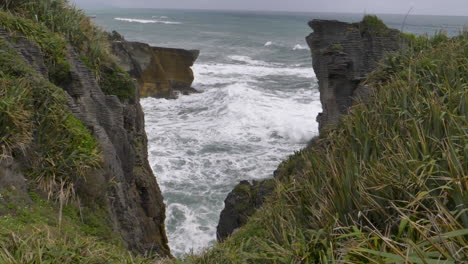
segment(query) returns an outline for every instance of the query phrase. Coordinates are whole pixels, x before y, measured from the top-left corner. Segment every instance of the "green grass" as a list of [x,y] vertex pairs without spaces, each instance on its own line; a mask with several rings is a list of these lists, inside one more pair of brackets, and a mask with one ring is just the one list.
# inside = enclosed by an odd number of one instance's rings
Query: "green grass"
[[359,25],[361,32],[367,32],[369,31],[373,33],[387,34],[390,30],[381,19],[374,15],[365,15]]
[[27,65],[22,58],[3,41],[0,41],[0,99],[0,143],[2,147],[2,158],[26,159],[29,168],[28,177],[36,183],[39,188],[53,196],[57,196],[59,192],[72,191],[74,181],[91,170],[99,167],[101,163],[101,157],[98,144],[86,128],[68,109],[67,102],[64,91],[49,82]]
[[467,248],[468,226],[467,202],[468,198],[468,156],[466,139],[468,135],[468,33],[463,33],[459,36],[451,39],[441,34],[431,37],[413,37],[408,49],[389,57],[378,70],[369,77],[367,83],[374,88],[374,95],[368,104],[358,103],[342,121],[336,130],[326,132],[312,147],[299,152],[280,166],[281,173],[274,193],[267,204],[252,217],[247,225],[229,239],[198,256],[187,256],[185,263],[416,263],[460,263],[468,258]]
[[35,23],[31,20],[15,16],[6,12],[0,11],[0,26],[3,28],[8,30],[14,34],[18,35],[20,34],[37,43],[43,52],[45,57],[45,62],[49,71],[49,78],[51,82],[57,85],[66,85],[70,78],[70,66],[66,60],[66,55],[67,53],[66,48],[67,42],[61,37],[51,32],[43,25]]
[[30,193],[33,201],[22,204],[11,203],[7,206],[0,204],[0,263],[16,263],[20,264],[29,263],[88,263],[92,264],[99,263],[126,263],[130,264],[163,263],[150,257],[136,257],[126,250],[118,236],[110,228],[106,214],[101,208],[92,208],[81,207],[77,204],[68,205],[63,208],[63,214],[60,218],[58,205],[40,198],[36,193]]
[[35,41],[45,53],[50,73],[50,80],[55,84],[63,86],[68,84],[70,67],[66,60],[66,45],[71,45],[77,51],[84,62],[94,73],[104,93],[117,96],[123,101],[134,98],[135,92],[135,87],[131,78],[127,73],[120,69],[110,51],[110,44],[106,33],[91,22],[82,10],[70,5],[67,0],[20,0],[16,1],[0,0],[0,8],[4,10],[0,15],[0,26],[11,32],[18,32]]

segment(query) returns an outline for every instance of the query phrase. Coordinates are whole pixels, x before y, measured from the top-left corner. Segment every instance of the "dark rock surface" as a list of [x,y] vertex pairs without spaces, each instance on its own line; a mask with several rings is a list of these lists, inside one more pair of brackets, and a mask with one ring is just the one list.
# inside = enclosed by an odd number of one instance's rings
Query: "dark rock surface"
[[199,56],[199,51],[157,47],[153,47],[145,43],[125,41],[117,32],[113,32],[110,36],[113,54],[119,59],[119,65],[133,77],[137,80],[139,90],[142,97],[171,98],[175,98],[179,93],[186,94],[197,92],[194,88],[191,87],[194,77],[191,67]]
[[[149,252],[156,253],[162,256],[171,256],[165,231],[165,207],[161,193],[155,177],[149,165],[147,157],[147,139],[144,127],[144,115],[139,100],[138,93],[132,98],[122,103],[116,96],[104,94],[100,88],[93,73],[79,58],[72,48],[68,48],[68,61],[71,66],[71,82],[62,88],[67,92],[69,108],[87,126],[99,143],[101,148],[104,162],[102,168],[88,175],[85,180],[77,183],[79,197],[86,203],[102,203],[108,211],[114,230],[120,234],[129,249],[145,254]],[[24,59],[47,79],[47,70],[43,64],[42,53],[36,44],[22,38],[16,38],[10,44]],[[21,161],[0,162],[0,189],[11,185],[16,189],[26,189],[25,178],[18,169]],[[0,33],[0,37],[8,41],[8,36]]]
[[349,108],[353,103],[353,97],[358,95],[366,97],[367,93],[365,86],[360,86],[361,82],[376,68],[377,64],[387,53],[395,51],[400,48],[400,35],[398,30],[389,29],[385,27],[373,29],[365,25],[364,22],[351,24],[337,21],[321,20],[314,20],[309,22],[309,26],[315,31],[306,38],[308,44],[312,52],[313,65],[319,84],[320,95],[323,111],[317,118],[320,131],[329,126],[333,127],[339,120],[340,115],[346,114]]
[[[105,95],[99,87],[93,74],[70,48],[69,50],[69,62],[71,66],[72,82],[65,89],[69,96],[69,106],[73,113],[84,122],[98,140],[103,151],[105,165],[102,171],[91,176],[98,187],[102,185],[98,183],[106,183],[109,187],[105,198],[110,212],[114,227],[128,244],[129,248],[142,252],[152,251],[165,256],[170,254],[167,242],[164,223],[165,217],[165,205],[158,185],[148,162],[147,149],[147,139],[144,124],[144,115],[139,100],[138,93],[131,99],[126,102],[122,102],[115,96]],[[89,184],[89,180],[84,184]]]
[[220,220],[217,229],[217,237],[218,241],[223,241],[237,229],[245,224],[250,216],[259,208],[261,207],[265,200],[274,190],[275,184],[273,179],[267,179],[269,180],[255,181],[252,184],[247,181],[242,181],[230,192],[225,200],[225,206],[220,216]]

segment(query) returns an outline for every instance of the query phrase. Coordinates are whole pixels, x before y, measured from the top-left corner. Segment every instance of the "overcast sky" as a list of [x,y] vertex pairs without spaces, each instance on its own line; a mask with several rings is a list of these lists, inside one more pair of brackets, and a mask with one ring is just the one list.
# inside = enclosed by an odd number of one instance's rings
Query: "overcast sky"
[[460,15],[463,16],[468,16],[468,0],[70,0],[82,8],[121,7],[150,8],[172,8],[195,9],[246,10],[261,10],[317,12],[383,13],[406,13],[413,6],[412,14]]

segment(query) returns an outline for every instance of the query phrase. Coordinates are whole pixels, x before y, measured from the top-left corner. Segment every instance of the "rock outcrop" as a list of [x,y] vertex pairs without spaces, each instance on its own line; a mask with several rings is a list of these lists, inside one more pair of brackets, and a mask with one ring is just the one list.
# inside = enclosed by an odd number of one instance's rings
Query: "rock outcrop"
[[133,77],[137,80],[138,87],[140,91],[140,96],[145,97],[168,98],[175,98],[180,93],[185,94],[197,92],[194,88],[191,87],[194,77],[191,67],[199,56],[199,50],[187,50],[170,48],[154,47],[144,43],[127,41],[115,32],[111,36],[113,54],[119,59],[119,65]]
[[[113,228],[123,239],[129,249],[145,254],[150,252],[165,256],[171,256],[165,231],[165,207],[162,196],[155,177],[149,165],[147,157],[147,139],[144,124],[144,115],[140,105],[138,93],[132,98],[122,101],[115,95],[105,95],[99,86],[93,73],[80,59],[72,48],[68,48],[68,62],[70,66],[71,79],[63,88],[66,93],[70,110],[85,124],[99,143],[103,158],[103,167],[93,171],[82,180],[76,183],[78,190],[78,194],[85,203],[98,203],[105,207],[112,222]],[[24,38],[16,38],[11,42],[6,32],[2,31],[0,38],[8,42],[13,49],[40,74],[48,80],[47,69],[44,65],[43,54],[36,44]],[[25,188],[25,178],[18,167],[21,161],[0,162],[0,187],[11,186],[15,188]]]
[[[313,67],[319,82],[319,89],[323,112],[317,117],[320,132],[337,124],[341,115],[346,113],[353,103],[356,97],[365,98],[369,96],[370,89],[361,82],[376,68],[378,63],[388,53],[400,49],[400,34],[398,30],[389,29],[374,16],[366,17],[362,22],[353,24],[336,21],[320,20],[309,21],[309,26],[315,31],[306,38],[312,52]],[[225,207],[221,213],[218,229],[218,240],[222,241],[236,229],[245,224],[247,220],[262,204],[265,198],[273,192],[275,186],[270,186],[266,183],[273,180],[268,180],[261,182],[257,182],[252,185],[244,181],[238,184],[225,200]],[[282,175],[289,175],[291,171],[285,171],[281,166],[275,173],[275,179],[281,180]],[[317,141],[312,140],[307,148],[313,148]],[[251,193],[261,193],[260,199]],[[296,170],[301,170],[299,162],[298,167],[289,169]]]
[[[377,64],[388,53],[400,49],[400,31],[387,28],[383,23],[373,16],[365,17],[362,22],[353,24],[336,21],[322,20],[311,20],[308,25],[315,31],[306,38],[312,52],[313,66],[318,80],[320,95],[323,111],[317,118],[320,132],[327,127],[333,127],[339,120],[340,115],[345,114],[353,103],[353,98],[359,94],[364,97],[367,91],[361,91],[367,88],[359,84],[376,68]],[[370,23],[365,19],[370,17],[375,20]]]
[[219,223],[217,227],[217,237],[218,241],[223,241],[237,229],[245,224],[250,216],[254,213],[256,209],[260,208],[268,195],[272,193],[274,189],[274,179],[269,179],[257,182],[255,180],[252,184],[247,181],[241,181],[228,195],[224,202],[225,203],[225,207],[221,213]]

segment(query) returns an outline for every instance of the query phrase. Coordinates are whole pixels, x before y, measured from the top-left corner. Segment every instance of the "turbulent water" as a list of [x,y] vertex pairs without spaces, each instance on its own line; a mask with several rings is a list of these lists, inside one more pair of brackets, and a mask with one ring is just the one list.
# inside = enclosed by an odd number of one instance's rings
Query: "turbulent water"
[[[250,180],[271,177],[278,164],[288,156],[303,147],[317,132],[316,116],[321,109],[315,76],[311,67],[310,52],[303,38],[311,32],[306,22],[313,18],[337,19],[350,22],[359,20],[362,15],[332,14],[271,13],[135,9],[111,9],[107,10],[88,10],[89,15],[96,15],[96,22],[108,30],[117,30],[130,40],[145,42],[152,45],[201,50],[201,55],[193,68],[196,80],[193,86],[203,93],[180,97],[176,100],[154,99],[143,99],[142,103],[145,113],[148,138],[150,163],[157,177],[163,193],[167,207],[166,227],[172,254],[179,255],[192,251],[197,251],[214,243],[216,227],[225,197],[235,184],[244,179]],[[467,17],[448,17],[410,16],[403,27],[404,16],[384,14],[383,18],[389,26],[415,33],[432,33],[443,28],[451,34],[456,34],[462,24],[468,24]]]

